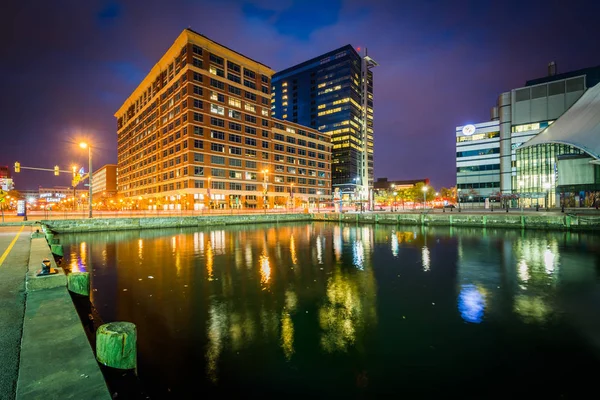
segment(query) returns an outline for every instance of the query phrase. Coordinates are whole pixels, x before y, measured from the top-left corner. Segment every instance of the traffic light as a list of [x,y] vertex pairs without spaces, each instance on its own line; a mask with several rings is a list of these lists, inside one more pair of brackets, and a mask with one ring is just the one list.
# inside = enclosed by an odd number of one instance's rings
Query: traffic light
[[57,164],[54,168],[54,175],[57,176],[59,175],[59,167]]
[[19,162],[15,162],[14,167],[15,173],[19,173],[20,171],[20,164]]

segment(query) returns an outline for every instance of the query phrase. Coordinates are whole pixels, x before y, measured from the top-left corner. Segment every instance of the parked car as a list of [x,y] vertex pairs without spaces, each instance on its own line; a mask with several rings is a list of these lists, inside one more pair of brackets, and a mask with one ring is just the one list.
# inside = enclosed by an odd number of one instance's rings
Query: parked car
[[448,204],[443,206],[445,207],[443,208],[450,209],[455,208],[457,207],[453,204]]

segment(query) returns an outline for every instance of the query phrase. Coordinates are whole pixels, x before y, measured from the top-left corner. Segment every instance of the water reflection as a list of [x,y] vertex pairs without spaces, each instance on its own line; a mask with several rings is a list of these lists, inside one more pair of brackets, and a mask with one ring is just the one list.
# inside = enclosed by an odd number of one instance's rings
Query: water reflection
[[[598,242],[585,236],[512,231],[488,229],[484,238],[480,229],[422,229],[413,227],[357,226],[338,224],[283,224],[263,227],[248,226],[213,230],[174,230],[65,235],[61,239],[69,259],[64,260],[74,270],[89,269],[94,259],[92,284],[95,291],[92,298],[104,321],[127,320],[137,324],[142,380],[152,374],[154,384],[175,388],[193,385],[222,389],[242,383],[245,375],[259,387],[267,387],[272,380],[284,380],[300,391],[291,375],[309,386],[334,369],[341,375],[330,378],[343,394],[353,395],[355,377],[345,373],[348,364],[360,372],[364,365],[389,365],[400,360],[407,365],[422,365],[422,356],[433,365],[442,365],[444,360],[457,359],[471,347],[490,348],[498,341],[496,335],[508,335],[516,325],[525,337],[528,328],[543,326],[547,333],[563,321],[567,304],[585,304],[577,299],[584,293],[598,294]],[[449,338],[470,335],[468,341],[453,344],[438,355],[438,346]],[[156,352],[156,343],[168,343],[168,351]],[[385,375],[375,376],[372,382],[395,378]],[[463,372],[465,376],[479,372],[476,366]],[[600,319],[597,308],[590,308],[591,315]],[[517,335],[506,340],[518,342],[523,339]]]

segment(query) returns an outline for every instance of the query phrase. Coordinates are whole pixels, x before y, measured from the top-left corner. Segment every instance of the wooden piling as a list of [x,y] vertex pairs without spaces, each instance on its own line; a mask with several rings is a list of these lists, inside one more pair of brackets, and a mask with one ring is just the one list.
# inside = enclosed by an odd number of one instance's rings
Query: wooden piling
[[135,369],[137,361],[136,343],[137,341],[137,330],[135,324],[128,322],[114,322],[102,325],[96,331],[96,355],[98,362],[110,367],[120,369]]
[[90,287],[89,272],[73,272],[67,275],[67,286],[68,290],[72,292],[80,295],[89,296],[90,292]]

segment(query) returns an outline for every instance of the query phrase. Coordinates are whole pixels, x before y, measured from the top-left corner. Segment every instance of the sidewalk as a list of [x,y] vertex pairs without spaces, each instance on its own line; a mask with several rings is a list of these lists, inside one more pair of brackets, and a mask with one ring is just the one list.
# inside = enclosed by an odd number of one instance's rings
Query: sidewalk
[[45,238],[31,239],[31,233],[37,228],[30,226],[0,226],[0,360],[0,399],[110,399],[110,394],[65,284],[65,275],[59,276],[36,278],[35,274],[43,258],[53,259]]
[[[31,227],[11,226],[0,226],[0,360],[0,399],[14,399],[16,390],[23,322],[25,307],[25,279],[30,253],[30,241]],[[12,243],[12,248],[8,251]]]

